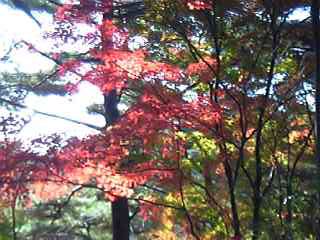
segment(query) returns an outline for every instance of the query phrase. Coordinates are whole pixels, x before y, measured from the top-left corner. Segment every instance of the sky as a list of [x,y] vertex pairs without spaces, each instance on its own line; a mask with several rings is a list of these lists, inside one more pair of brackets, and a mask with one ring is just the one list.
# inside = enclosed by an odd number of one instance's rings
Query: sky
[[[33,44],[36,48],[45,52],[55,49],[53,42],[47,39],[43,39],[42,35],[45,31],[50,30],[52,18],[48,14],[33,12],[34,16],[42,23],[41,29],[34,23],[32,19],[19,10],[15,10],[6,5],[0,4],[0,42],[0,58],[6,53],[12,44],[24,40]],[[102,127],[105,119],[101,116],[91,115],[86,112],[87,107],[94,103],[103,103],[103,97],[100,91],[94,86],[88,83],[82,83],[80,86],[80,91],[74,95],[65,97],[52,95],[45,97],[40,97],[30,93],[25,100],[25,104],[33,109],[70,118]],[[82,137],[89,134],[96,133],[96,131],[84,126],[63,120],[37,114],[27,109],[21,111],[24,116],[32,116],[32,121],[26,125],[18,137],[27,139],[49,134],[56,133],[66,134],[68,136],[77,136]],[[39,54],[30,51],[24,47],[11,51],[10,62],[0,62],[0,72],[5,71],[15,72],[17,70],[28,73],[35,73],[39,71],[49,71],[52,67],[54,63]],[[2,114],[7,112],[2,109]]]
[[[41,28],[29,17],[19,10],[15,10],[4,4],[0,4],[0,58],[6,53],[12,44],[24,40],[33,44],[36,48],[45,52],[54,49],[53,41],[42,37],[43,33],[51,28],[52,17],[46,13],[33,12],[34,16],[43,24]],[[84,83],[80,85],[80,90],[76,95],[64,97],[51,95],[46,97],[40,97],[33,94],[29,94],[24,103],[31,108],[48,113],[57,114],[66,117],[100,126],[104,126],[104,120],[102,116],[89,115],[86,110],[88,106],[94,103],[103,103],[103,98],[101,92],[94,86],[88,83]],[[36,114],[29,110],[24,110],[21,112],[27,116],[32,116],[32,120],[23,130],[20,135],[21,138],[26,139],[33,138],[42,135],[57,133],[65,134],[68,136],[77,136],[82,137],[89,134],[96,133],[96,131],[84,126],[57,119]],[[9,62],[0,62],[0,71],[6,71],[15,72],[18,68],[20,72],[33,73],[40,71],[46,71],[52,69],[53,63],[39,54],[33,53],[23,47],[18,49],[13,50]],[[305,19],[309,14],[308,10],[301,9],[294,12],[290,17],[291,20],[296,19]],[[68,47],[79,48],[79,46],[65,46]],[[0,108],[0,113],[6,111]]]

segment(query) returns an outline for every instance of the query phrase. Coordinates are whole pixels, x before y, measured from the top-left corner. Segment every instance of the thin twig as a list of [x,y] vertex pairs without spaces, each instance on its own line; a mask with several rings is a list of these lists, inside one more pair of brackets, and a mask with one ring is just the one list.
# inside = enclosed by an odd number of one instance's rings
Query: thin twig
[[0,102],[1,102],[17,107],[21,108],[28,109],[32,110],[34,113],[42,115],[49,117],[51,117],[63,120],[70,122],[88,127],[96,130],[100,131],[104,128],[103,127],[99,127],[95,125],[88,123],[83,122],[73,119],[62,116],[55,114],[44,112],[31,108],[23,104],[14,102],[15,101],[7,100],[9,99],[0,98]]

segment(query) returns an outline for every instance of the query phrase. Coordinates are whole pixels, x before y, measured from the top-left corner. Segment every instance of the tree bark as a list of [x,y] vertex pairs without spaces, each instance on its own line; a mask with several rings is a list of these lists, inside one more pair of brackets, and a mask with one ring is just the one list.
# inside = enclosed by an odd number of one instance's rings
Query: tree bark
[[[113,240],[129,240],[129,231],[130,233],[129,224],[130,220],[129,219],[129,211],[128,200],[124,197],[120,197],[111,203],[112,205],[112,228]],[[108,125],[114,124],[119,118],[120,114],[117,107],[118,101],[117,91],[114,89],[108,93],[104,95],[105,118]]]
[[315,95],[316,115],[315,123],[316,151],[316,155],[315,160],[316,158],[317,172],[317,201],[316,206],[318,210],[315,229],[316,231],[316,239],[320,240],[320,218],[319,214],[320,200],[320,133],[320,77],[320,34],[318,30],[320,26],[319,17],[319,0],[313,0],[311,7],[311,13],[313,28],[314,45],[316,56],[316,70],[315,85],[316,91]]
[[113,240],[129,240],[129,212],[128,199],[124,197],[122,197],[113,202],[112,203],[112,222]]
[[240,224],[237,206],[236,202],[235,189],[235,184],[234,179],[232,174],[232,170],[230,166],[229,162],[225,162],[224,167],[226,174],[228,182],[229,189],[230,201],[232,217],[232,224],[234,231],[234,237],[240,237],[241,235],[240,228]]
[[[120,197],[111,203],[112,207],[112,240],[129,240],[129,236],[130,232],[129,224],[130,220],[129,213],[128,199],[124,197]],[[119,96],[117,95],[117,91],[118,90],[114,89],[104,94],[104,101],[105,119],[107,125],[112,125],[120,118],[120,114],[118,108]],[[105,51],[113,48],[113,44],[112,39],[105,39],[102,36],[102,45]],[[113,8],[110,12],[106,12],[103,16],[103,21],[109,20],[113,18]],[[112,4],[113,7],[113,1]]]
[[264,124],[264,120],[271,90],[272,86],[272,82],[274,75],[275,66],[276,64],[277,55],[278,33],[276,23],[276,19],[275,15],[272,15],[271,18],[270,28],[272,33],[272,39],[271,52],[272,50],[270,65],[267,76],[266,89],[265,93],[263,97],[263,102],[261,106],[260,105],[258,120],[256,132],[255,147],[255,172],[256,174],[253,189],[253,211],[252,230],[253,234],[252,236],[252,240],[256,240],[260,238],[261,230],[261,215],[260,211],[263,198],[261,189],[263,176],[262,171],[262,141]]

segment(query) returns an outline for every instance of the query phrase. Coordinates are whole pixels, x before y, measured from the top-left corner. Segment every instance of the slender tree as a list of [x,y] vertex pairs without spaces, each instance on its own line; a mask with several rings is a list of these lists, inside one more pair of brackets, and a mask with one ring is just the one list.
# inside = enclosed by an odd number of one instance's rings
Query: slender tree
[[[320,5],[318,0],[313,0],[311,7],[311,14],[313,27],[313,31],[314,43],[316,64],[315,83],[315,104],[316,110],[315,116],[316,116],[315,120],[316,146],[316,152],[315,156],[318,174],[317,172],[317,186],[318,190],[317,195],[317,206],[320,205],[320,177],[320,134],[319,136],[320,128],[320,35],[319,31],[320,27],[319,14],[319,9]],[[317,232],[317,239],[320,239],[320,234],[318,230],[320,225],[320,219],[317,215],[317,226],[316,224]]]

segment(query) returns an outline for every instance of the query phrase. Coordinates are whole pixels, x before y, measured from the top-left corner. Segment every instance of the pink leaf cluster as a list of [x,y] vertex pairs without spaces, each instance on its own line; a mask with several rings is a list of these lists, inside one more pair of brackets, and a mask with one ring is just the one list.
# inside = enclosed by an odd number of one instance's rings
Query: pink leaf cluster
[[186,4],[189,9],[192,10],[211,10],[212,8],[212,4],[210,0],[186,0]]

